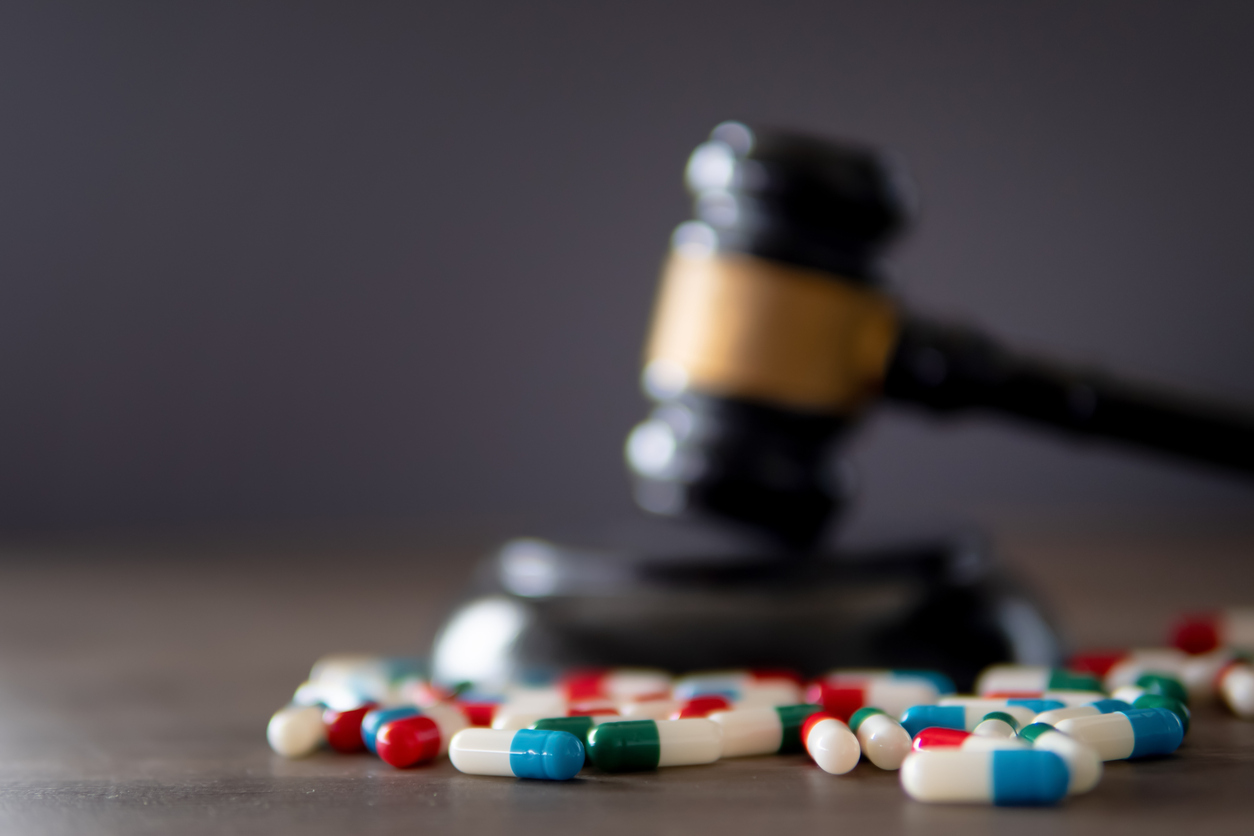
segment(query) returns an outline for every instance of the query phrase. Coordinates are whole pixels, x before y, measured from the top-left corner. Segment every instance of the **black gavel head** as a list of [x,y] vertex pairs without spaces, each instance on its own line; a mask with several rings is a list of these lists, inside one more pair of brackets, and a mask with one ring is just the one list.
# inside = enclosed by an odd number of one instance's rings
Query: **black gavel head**
[[879,289],[879,255],[908,219],[909,199],[904,176],[887,158],[869,149],[726,122],[690,158],[685,179],[694,197],[696,219],[678,227],[662,275],[642,381],[657,408],[629,435],[626,452],[638,503],[648,511],[669,515],[704,515],[742,523],[768,534],[791,549],[803,550],[814,542],[844,498],[830,477],[829,448],[875,393],[897,336],[897,309]]

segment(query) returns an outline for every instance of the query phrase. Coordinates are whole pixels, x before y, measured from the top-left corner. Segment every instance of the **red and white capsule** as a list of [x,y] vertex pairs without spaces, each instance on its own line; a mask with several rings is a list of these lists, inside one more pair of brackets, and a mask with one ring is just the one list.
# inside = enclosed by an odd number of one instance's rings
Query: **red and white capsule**
[[803,722],[801,734],[806,750],[819,767],[830,774],[844,774],[852,770],[858,763],[861,753],[861,748],[859,740],[845,723],[832,715],[820,712],[811,715]]

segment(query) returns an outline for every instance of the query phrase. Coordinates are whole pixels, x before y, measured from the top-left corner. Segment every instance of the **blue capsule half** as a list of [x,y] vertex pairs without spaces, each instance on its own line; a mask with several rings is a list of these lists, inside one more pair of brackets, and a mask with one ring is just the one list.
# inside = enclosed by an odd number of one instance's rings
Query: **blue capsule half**
[[510,743],[509,764],[515,777],[561,781],[572,779],[583,767],[585,762],[584,745],[573,735],[566,731],[522,729],[516,732]]
[[361,725],[361,734],[363,742],[370,752],[377,755],[377,736],[379,731],[385,723],[421,714],[421,710],[414,706],[395,706],[397,707],[375,709],[369,712],[363,717]]
[[992,802],[999,806],[1034,806],[1055,804],[1066,795],[1070,777],[1068,768],[1062,758],[1052,752],[1032,749],[1018,750],[999,750],[992,752]]
[[1184,734],[1183,723],[1175,713],[1163,708],[1128,709],[1122,712],[1130,720],[1135,738],[1133,752],[1127,757],[1135,758],[1164,755],[1174,752],[1182,743]]
[[901,724],[913,738],[923,728],[936,727],[966,730],[966,712],[964,706],[919,705],[908,708],[902,715],[900,720]]
[[1012,698],[1007,700],[1008,705],[1024,707],[1039,714],[1046,711],[1065,708],[1066,704],[1058,700],[1034,698]]

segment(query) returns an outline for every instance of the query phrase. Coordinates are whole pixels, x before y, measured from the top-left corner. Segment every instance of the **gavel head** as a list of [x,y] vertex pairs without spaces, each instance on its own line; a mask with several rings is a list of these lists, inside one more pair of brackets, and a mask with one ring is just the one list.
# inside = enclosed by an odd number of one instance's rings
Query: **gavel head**
[[662,275],[643,369],[643,389],[657,404],[650,417],[632,431],[625,447],[638,505],[664,515],[706,515],[747,524],[796,551],[811,546],[845,498],[831,477],[830,449],[876,393],[897,337],[898,315],[893,302],[880,290],[879,257],[907,220],[909,202],[902,174],[884,156],[865,148],[729,123],[720,124],[691,157],[685,174],[697,217],[676,229]]

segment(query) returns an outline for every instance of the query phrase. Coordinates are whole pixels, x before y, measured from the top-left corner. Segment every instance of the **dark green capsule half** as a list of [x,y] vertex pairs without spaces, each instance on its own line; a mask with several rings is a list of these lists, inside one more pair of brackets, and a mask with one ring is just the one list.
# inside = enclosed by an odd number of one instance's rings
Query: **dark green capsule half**
[[1019,727],[1018,721],[1011,715],[1007,713],[998,711],[994,711],[987,714],[983,717],[981,722],[992,719],[1000,720],[1008,724],[1013,730],[1017,731]]
[[859,709],[850,717],[849,726],[851,730],[856,734],[862,723],[868,718],[877,714],[886,714],[883,710],[873,707],[865,707]]
[[1188,707],[1178,700],[1160,694],[1146,693],[1135,700],[1132,705],[1133,708],[1164,708],[1174,713],[1180,718],[1185,734],[1188,733],[1191,717],[1191,713]]
[[581,742],[585,744],[585,764],[591,760],[587,743],[588,734],[595,727],[592,718],[588,716],[574,716],[572,717],[558,717],[541,719],[532,724],[529,728],[537,730],[564,731],[572,734]]
[[1187,691],[1182,683],[1174,677],[1162,674],[1151,674],[1143,675],[1137,679],[1136,685],[1144,689],[1149,694],[1154,694],[1172,698],[1187,706],[1188,700]]
[[641,720],[606,723],[597,726],[587,735],[587,751],[593,764],[599,769],[606,772],[624,772],[656,769],[660,760],[660,740],[656,724],[653,720]]
[[1034,744],[1039,737],[1047,732],[1052,732],[1057,730],[1053,727],[1045,723],[1033,723],[1026,726],[1018,732],[1018,737],[1030,743]]
[[804,743],[801,738],[801,729],[806,719],[812,714],[821,710],[821,706],[814,704],[799,704],[786,706],[778,706],[774,709],[780,718],[782,730],[781,743],[778,752],[782,754],[798,753],[805,751]]
[[1098,679],[1090,675],[1074,673],[1064,669],[1052,669],[1047,685],[1047,690],[1066,690],[1103,692],[1102,684]]

